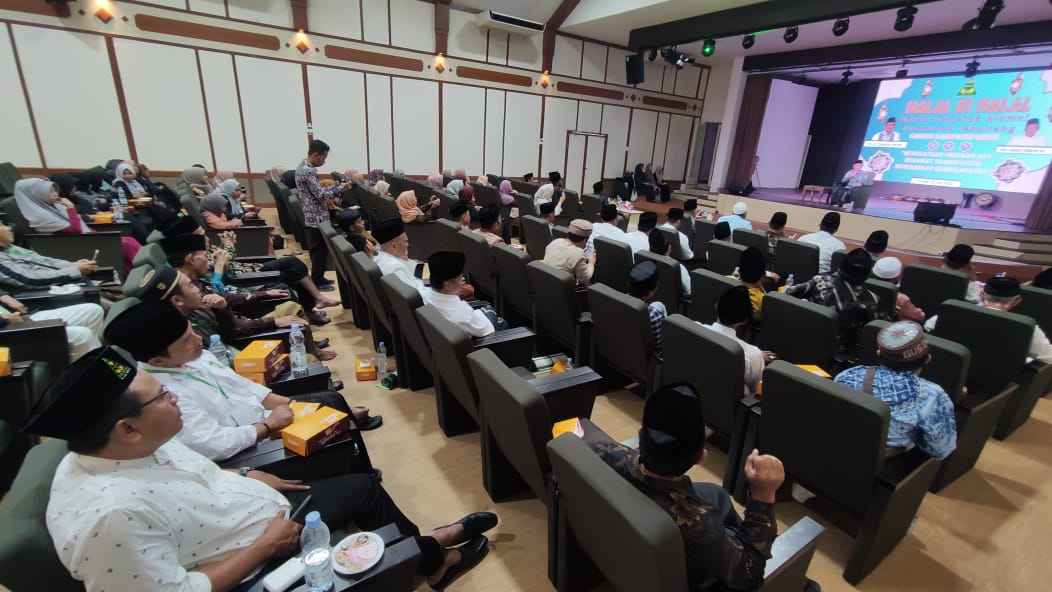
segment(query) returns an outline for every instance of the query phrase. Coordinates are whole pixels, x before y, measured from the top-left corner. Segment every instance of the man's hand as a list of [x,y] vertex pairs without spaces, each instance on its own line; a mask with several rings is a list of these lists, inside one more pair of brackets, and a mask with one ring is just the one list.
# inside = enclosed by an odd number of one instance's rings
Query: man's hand
[[281,405],[274,408],[264,422],[271,430],[272,434],[288,426],[293,422],[294,416],[291,408],[287,405]]
[[0,317],[4,320],[9,324],[17,324],[23,322],[25,319],[21,313],[14,312],[9,314],[7,313],[0,313]]
[[217,309],[221,310],[226,308],[227,304],[226,299],[217,294],[207,294],[202,297],[202,301],[205,305],[207,307],[211,309]]
[[294,315],[285,315],[287,316],[278,317],[274,319],[276,326],[280,328],[285,328],[290,327],[294,324],[304,325],[306,321]]
[[75,208],[74,204],[68,199],[66,198],[60,198],[59,203],[63,206],[67,208]]
[[28,308],[22,303],[10,295],[0,296],[0,304],[14,312],[23,314],[28,312]]
[[777,359],[778,355],[773,352],[764,350],[762,353],[765,364],[768,364]]
[[220,267],[225,266],[229,262],[231,257],[230,252],[224,249],[215,249],[214,252],[214,262],[216,267]]
[[774,503],[776,492],[783,482],[785,477],[784,468],[780,460],[772,455],[760,455],[758,450],[754,449],[747,459],[745,464],[744,471],[753,499],[767,503]]
[[278,289],[272,289],[264,291],[264,297],[271,298],[287,298],[291,295],[288,290]]
[[309,485],[305,484],[300,480],[287,480],[265,472],[253,470],[247,473],[247,477],[261,482],[269,486],[278,491],[305,491],[310,489]]
[[75,262],[78,269],[82,276],[86,276],[97,271],[98,267],[97,263],[92,260],[82,259]]
[[270,557],[285,557],[297,552],[299,548],[299,537],[302,526],[285,518],[285,511],[279,511],[276,517],[271,520],[264,532],[255,543],[262,545]]

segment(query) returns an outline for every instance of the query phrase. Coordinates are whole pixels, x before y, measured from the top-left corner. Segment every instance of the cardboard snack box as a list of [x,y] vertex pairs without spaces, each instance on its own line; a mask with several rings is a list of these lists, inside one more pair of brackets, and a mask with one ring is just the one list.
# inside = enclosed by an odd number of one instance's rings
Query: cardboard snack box
[[289,405],[294,417],[294,421],[298,420],[317,411],[321,407],[321,403],[292,401]]
[[377,379],[377,369],[373,362],[373,356],[357,356],[355,362],[355,373],[357,381],[371,381]]
[[10,349],[6,347],[0,347],[0,377],[5,377],[10,375],[12,371],[11,362],[11,356]]
[[254,340],[234,358],[234,369],[241,374],[258,374],[265,373],[268,367],[273,366],[276,360],[283,352],[283,342],[279,340]]
[[289,355],[283,353],[276,358],[272,366],[268,366],[265,372],[239,372],[237,373],[259,384],[269,384],[275,381],[284,375],[289,370],[290,366]]
[[291,425],[283,429],[281,433],[284,446],[287,450],[302,456],[307,456],[321,448],[337,437],[349,431],[350,423],[350,415],[332,408],[323,406],[316,411],[301,418],[297,418]]

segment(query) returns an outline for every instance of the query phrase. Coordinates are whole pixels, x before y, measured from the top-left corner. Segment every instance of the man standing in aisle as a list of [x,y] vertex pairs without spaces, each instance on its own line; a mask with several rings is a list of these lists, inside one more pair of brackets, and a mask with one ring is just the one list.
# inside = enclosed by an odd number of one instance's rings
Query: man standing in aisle
[[321,223],[330,219],[329,211],[330,205],[340,201],[343,190],[351,185],[351,181],[329,188],[323,188],[320,183],[316,168],[325,164],[330,148],[326,143],[319,140],[312,140],[309,145],[308,156],[295,170],[295,185],[299,192],[302,205],[307,245],[303,245],[310,251],[311,269],[311,278],[320,290],[333,291],[334,283],[324,278],[328,260],[328,251],[319,227]]

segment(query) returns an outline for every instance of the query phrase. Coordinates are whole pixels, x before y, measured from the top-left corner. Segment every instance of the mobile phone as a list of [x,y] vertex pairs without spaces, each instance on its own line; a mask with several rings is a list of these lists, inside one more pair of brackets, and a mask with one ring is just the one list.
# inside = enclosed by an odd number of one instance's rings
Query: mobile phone
[[99,255],[99,250],[97,249],[95,249],[93,254],[91,258],[91,261],[97,261],[98,253]]

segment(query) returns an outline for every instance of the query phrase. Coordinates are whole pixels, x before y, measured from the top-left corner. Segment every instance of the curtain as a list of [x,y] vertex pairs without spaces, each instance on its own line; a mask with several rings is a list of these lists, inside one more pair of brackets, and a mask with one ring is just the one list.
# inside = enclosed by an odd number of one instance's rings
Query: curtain
[[1037,194],[1035,195],[1033,204],[1026,220],[1026,231],[1052,232],[1052,161],[1046,170],[1046,174],[1042,184]]
[[833,186],[859,157],[880,80],[864,80],[850,85],[825,85],[819,91],[810,128],[811,142],[801,179],[803,185]]
[[771,76],[751,76],[747,79],[739,113],[726,183],[728,188],[740,188],[749,184],[755,167],[755,161],[761,129],[771,86]]

